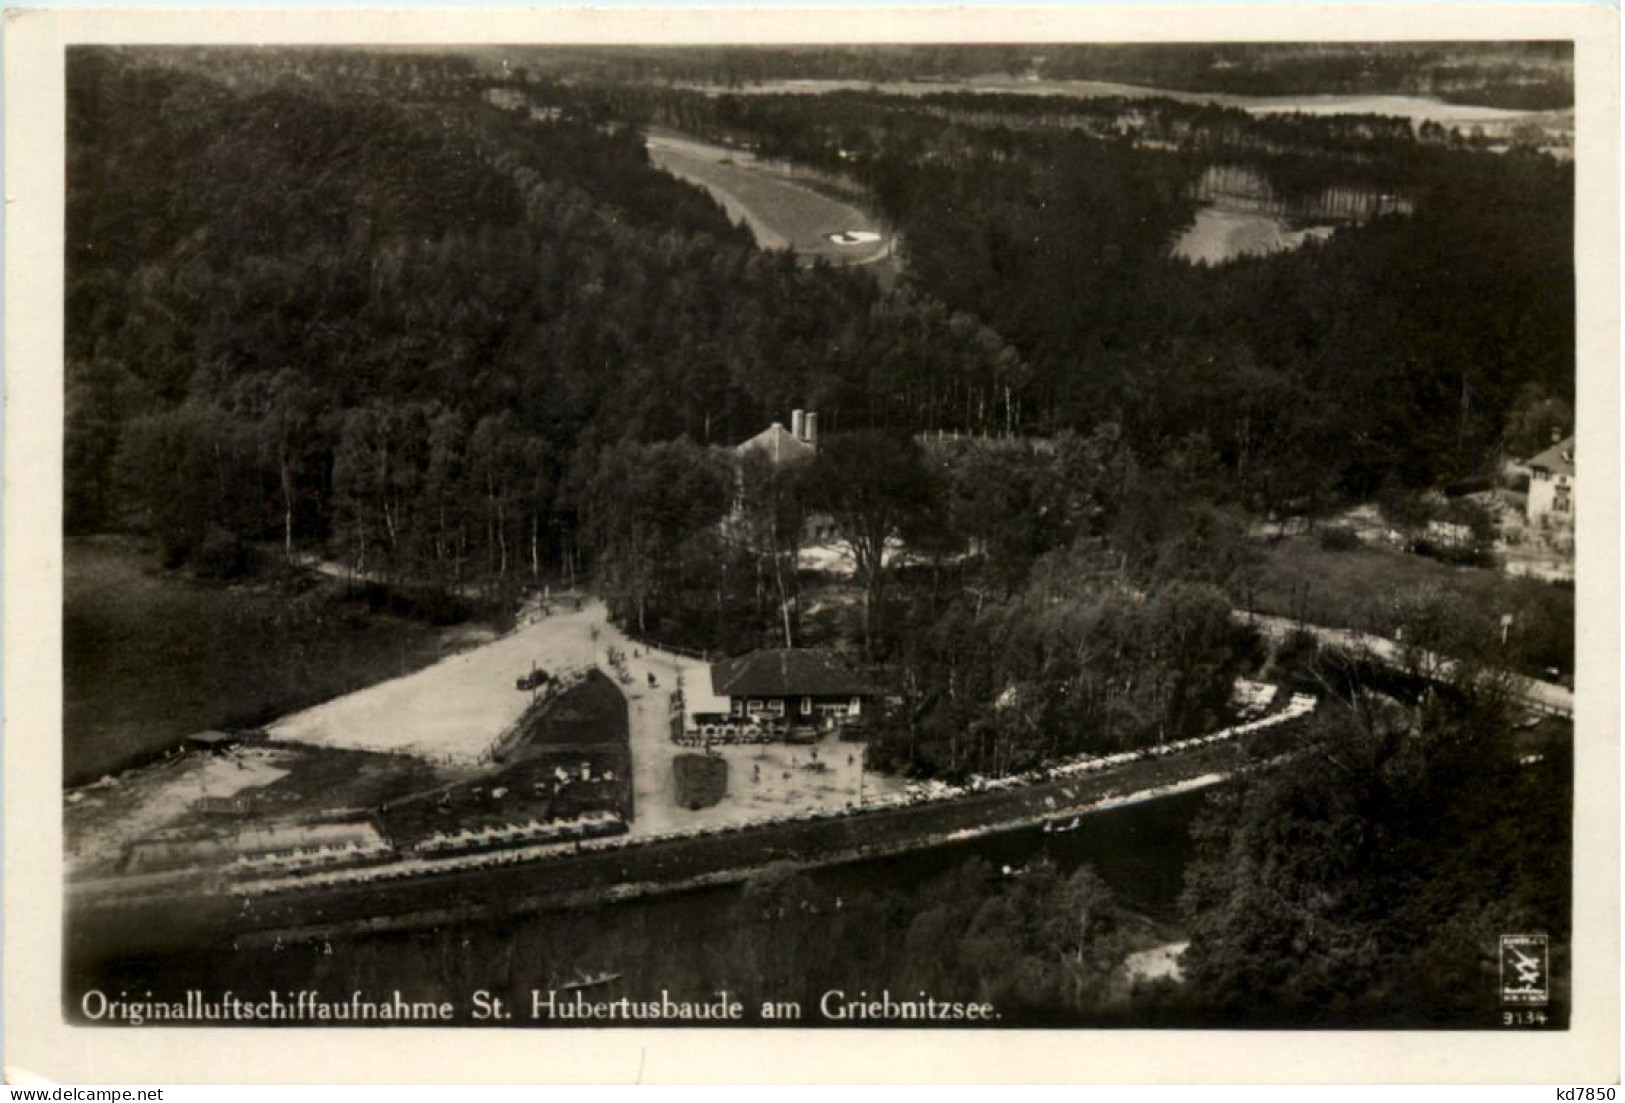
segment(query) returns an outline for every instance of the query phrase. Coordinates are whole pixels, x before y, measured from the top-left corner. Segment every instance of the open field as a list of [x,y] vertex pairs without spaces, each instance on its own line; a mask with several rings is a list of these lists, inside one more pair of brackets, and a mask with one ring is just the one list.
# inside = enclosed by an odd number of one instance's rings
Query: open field
[[1173,255],[1194,263],[1219,264],[1245,256],[1259,256],[1296,248],[1309,240],[1327,237],[1332,231],[1332,227],[1312,227],[1301,230],[1288,230],[1279,219],[1264,215],[1223,210],[1216,207],[1207,207],[1198,211],[1193,224],[1174,244]]
[[531,613],[511,634],[404,676],[277,720],[266,729],[273,738],[325,747],[344,747],[413,755],[447,763],[474,764],[503,731],[519,720],[532,701],[531,693],[515,689],[516,680],[536,667],[552,673],[592,664],[596,631],[603,622],[601,607],[592,606],[553,614]]
[[[744,151],[723,148],[659,129],[648,134],[647,145],[652,162],[675,176],[705,188],[724,207],[731,219],[746,221],[762,249],[793,249],[799,256],[824,259],[836,264],[867,264],[888,257],[892,244],[880,225],[862,211],[798,183]],[[830,240],[830,236],[854,231],[863,239],[846,244]]]
[[215,727],[249,726],[424,665],[439,657],[439,633],[421,623],[394,616],[364,613],[333,597],[329,585],[294,594],[271,586],[211,584],[160,570],[129,540],[68,540],[64,546],[63,771],[68,784],[91,780],[174,745],[192,732]]

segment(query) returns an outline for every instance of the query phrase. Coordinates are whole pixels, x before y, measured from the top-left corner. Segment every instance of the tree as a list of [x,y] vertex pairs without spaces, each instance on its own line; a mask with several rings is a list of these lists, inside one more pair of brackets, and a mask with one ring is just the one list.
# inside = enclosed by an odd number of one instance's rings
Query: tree
[[689,538],[720,523],[731,499],[733,477],[730,462],[723,454],[681,440],[649,445],[623,441],[593,456],[578,456],[580,485],[578,503],[599,579],[617,616],[635,621],[639,633],[647,633],[649,603],[664,594],[683,590],[683,557],[676,554]]
[[964,450],[952,459],[946,479],[952,525],[971,552],[982,557],[987,578],[1005,597],[1023,583],[1033,562],[1044,553],[1073,541],[1079,516],[1069,500],[1067,478],[1056,454],[1011,447],[971,447]]
[[830,437],[820,449],[809,478],[817,489],[817,503],[830,512],[838,533],[851,552],[864,596],[863,619],[866,655],[875,657],[888,572],[910,527],[926,511],[936,490],[918,446],[911,439],[877,431],[865,431]]
[[508,575],[512,535],[510,525],[525,477],[516,437],[518,430],[514,417],[508,410],[481,419],[474,429],[468,444],[468,460],[471,477],[485,503],[487,570],[492,577],[505,579]]
[[254,536],[259,522],[257,476],[251,428],[210,403],[193,402],[168,410],[141,415],[128,423],[121,437],[115,464],[120,483],[145,528],[157,538],[165,563],[175,567],[195,556],[212,533],[217,547],[224,540],[237,543]]
[[70,362],[66,367],[64,439],[64,528],[70,532],[92,531],[119,523],[115,465],[125,424],[143,404],[139,379],[121,364],[98,359],[87,362]]
[[297,370],[284,369],[270,376],[248,375],[236,386],[235,403],[241,414],[256,421],[262,458],[274,474],[280,506],[284,557],[291,561],[294,556],[294,536],[296,516],[304,488],[302,484],[320,441],[321,397]]
[[1574,431],[1574,412],[1568,400],[1551,393],[1539,383],[1526,385],[1519,393],[1508,415],[1501,442],[1501,451],[1507,457],[1520,461],[1528,459]]
[[421,405],[380,398],[349,410],[342,418],[334,464],[334,492],[339,508],[338,536],[354,548],[354,569],[361,575],[377,569],[375,558],[369,567],[369,550],[381,556],[388,572],[398,576],[411,574],[419,532],[417,517],[428,460],[428,422],[432,411]]
[[1020,878],[1002,885],[985,882],[981,899],[955,948],[962,967],[974,977],[982,995],[1010,1013],[1101,1011],[1128,949],[1121,910],[1111,890],[1087,864],[1064,876],[1047,858],[1028,865]]
[[465,419],[458,412],[446,410],[433,417],[429,423],[428,462],[425,477],[425,499],[433,515],[433,558],[437,570],[443,572],[449,560],[451,579],[460,583],[468,556],[467,502],[474,492],[470,484],[468,448],[470,436]]
[[806,468],[797,464],[775,464],[761,451],[752,451],[739,461],[739,531],[755,560],[760,593],[762,580],[770,578],[780,617],[785,648],[795,646],[794,619],[797,567],[806,517]]
[[1400,595],[1393,615],[1401,642],[1397,656],[1403,669],[1414,677],[1440,686],[1449,700],[1433,699],[1442,711],[1435,716],[1435,729],[1471,738],[1473,727],[1492,729],[1505,725],[1518,701],[1522,679],[1515,671],[1527,665],[1521,652],[1522,639],[1507,634],[1508,643],[1502,643],[1501,610],[1468,601],[1437,589],[1416,589]]
[[[1206,1021],[1236,1025],[1425,1025],[1477,1020],[1496,1011],[1496,934],[1525,928],[1551,932],[1555,945],[1568,929],[1570,757],[1562,739],[1531,763],[1506,725],[1467,724],[1442,696],[1433,708],[1342,707],[1330,700],[1301,736],[1290,762],[1213,796],[1193,833],[1196,846],[1183,900],[1191,943],[1183,958],[1188,1006]],[[1518,801],[1520,817],[1506,817],[1507,801]]]

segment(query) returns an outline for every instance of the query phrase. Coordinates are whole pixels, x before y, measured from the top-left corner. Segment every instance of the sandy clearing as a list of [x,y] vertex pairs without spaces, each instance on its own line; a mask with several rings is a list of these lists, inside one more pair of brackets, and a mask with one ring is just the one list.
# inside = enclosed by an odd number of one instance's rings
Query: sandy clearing
[[[695,813],[675,806],[672,758],[691,751],[670,741],[670,693],[681,684],[689,713],[727,711],[728,701],[711,693],[709,662],[643,646],[609,623],[603,603],[590,600],[580,610],[528,620],[508,636],[396,680],[368,688],[280,720],[267,729],[274,738],[320,746],[356,748],[471,761],[524,712],[530,695],[514,690],[514,679],[529,670],[533,661],[550,670],[594,664],[616,678],[608,653],[612,647],[623,656],[627,677],[617,683],[628,702],[635,814],[631,833],[639,835],[749,821],[819,808],[842,807],[857,798],[861,744],[827,741],[818,751],[826,766],[822,773],[803,769],[811,760],[808,747],[717,747],[730,764],[729,794],[716,806]],[[897,790],[899,784],[871,773],[865,776],[862,789],[867,797]]]
[[1130,954],[1124,961],[1124,968],[1129,978],[1148,980],[1167,978],[1177,982],[1183,979],[1180,958],[1189,945],[1189,941],[1177,941],[1156,946]]
[[[828,543],[807,545],[798,551],[798,570],[823,572],[835,576],[849,578],[856,575],[856,560],[849,544],[844,541],[837,540]],[[883,555],[884,562],[889,566],[909,557],[903,541],[894,538],[888,540]]]
[[162,763],[126,775],[116,786],[93,786],[73,791],[79,798],[68,803],[64,823],[66,859],[70,875],[116,862],[128,843],[160,829],[185,816],[196,802],[206,797],[222,798],[269,785],[290,772],[278,765],[274,754],[227,757],[192,753],[180,759]]
[[1279,221],[1268,216],[1208,207],[1198,211],[1192,225],[1176,242],[1172,251],[1174,256],[1195,263],[1219,264],[1245,256],[1260,256],[1296,248],[1310,240],[1328,238],[1335,228],[1328,226],[1317,226],[1295,231],[1286,230]]
[[605,624],[603,605],[589,601],[579,611],[529,614],[527,620],[505,637],[445,659],[409,675],[370,687],[278,720],[267,729],[272,738],[315,745],[411,754],[439,761],[472,762],[525,711],[531,694],[515,689],[515,680],[536,665],[551,672],[591,664],[596,648],[592,633]]

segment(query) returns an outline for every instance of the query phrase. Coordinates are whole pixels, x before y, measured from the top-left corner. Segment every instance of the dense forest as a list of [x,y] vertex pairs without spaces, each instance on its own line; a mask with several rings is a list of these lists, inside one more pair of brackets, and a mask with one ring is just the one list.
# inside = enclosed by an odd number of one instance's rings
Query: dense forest
[[74,55],[69,86],[67,526],[71,532],[132,523],[150,528],[176,564],[215,546],[276,537],[288,547],[328,545],[365,570],[457,580],[477,572],[531,577],[576,553],[576,504],[561,489],[591,485],[597,452],[621,440],[734,444],[795,405],[818,405],[832,429],[862,418],[891,382],[875,376],[876,349],[903,366],[931,361],[975,378],[1008,370],[1012,357],[997,337],[916,294],[883,298],[872,281],[832,270],[800,271],[789,256],[757,253],[705,195],[648,168],[637,134],[566,121],[540,127],[492,108],[473,91],[410,106],[273,79],[231,91],[180,66],[158,71],[96,51]]
[[[1256,119],[1242,112],[1153,101],[1137,104],[1133,129],[1110,138],[1063,126],[1010,127],[1007,118],[1044,120],[1061,104],[1023,97],[753,96],[714,99],[643,93],[646,111],[699,132],[751,141],[761,153],[848,174],[866,185],[902,235],[910,278],[955,310],[973,315],[1011,341],[1027,365],[1025,384],[1013,393],[1024,424],[1046,432],[1116,420],[1145,454],[1198,434],[1219,452],[1256,508],[1273,509],[1327,495],[1365,498],[1389,482],[1414,486],[1493,471],[1506,448],[1505,428],[1523,408],[1573,392],[1572,166],[1522,149],[1496,156],[1361,117]],[[1215,165],[1243,164],[1279,197],[1318,196],[1336,187],[1401,200],[1408,213],[1379,217],[1299,251],[1208,269],[1171,259],[1167,243],[1195,212],[1194,192]],[[1074,100],[1066,107],[1116,129],[1128,104]],[[923,394],[906,408],[935,413]]]
[[[1493,949],[1500,935],[1517,929],[1545,930],[1553,941],[1557,1007],[1566,1007],[1573,852],[1573,753],[1569,738],[1531,739],[1513,726],[1504,679],[1461,680],[1412,711],[1374,694],[1338,697],[1298,744],[1291,768],[1264,773],[1214,797],[1193,829],[1197,858],[1187,870],[1183,903],[1192,944],[1183,959],[1186,983],[1169,1004],[1210,1023],[1300,1027],[1340,1022],[1368,1028],[1488,1024],[1498,1016]],[[1528,815],[1506,816],[1508,799]]]
[[[709,97],[677,90],[491,79],[468,57],[339,51],[74,51],[69,71],[67,529],[125,528],[151,534],[167,563],[226,578],[245,571],[254,547],[332,558],[375,578],[496,593],[590,573],[617,619],[646,638],[735,652],[770,642],[854,642],[906,690],[907,706],[876,752],[899,769],[953,775],[1024,768],[1050,755],[1170,739],[1212,722],[1246,650],[1223,616],[1246,586],[1245,514],[1305,512],[1488,472],[1573,391],[1572,166],[1525,150],[1495,155],[1379,118],[1275,118],[1173,101],[941,96]],[[853,180],[901,231],[906,278],[890,292],[865,275],[759,251],[708,197],[649,166],[637,126],[659,121]],[[1341,188],[1403,194],[1408,210],[1348,225],[1324,244],[1210,269],[1168,253],[1217,164],[1243,163],[1282,196]],[[829,515],[855,555],[861,624],[850,626],[805,602],[796,562],[803,520]],[[722,451],[797,406],[820,410],[828,437],[811,471],[747,471],[744,496]],[[1001,447],[923,448],[913,437],[946,431],[1002,438]],[[517,110],[492,103],[493,85],[525,90]]]

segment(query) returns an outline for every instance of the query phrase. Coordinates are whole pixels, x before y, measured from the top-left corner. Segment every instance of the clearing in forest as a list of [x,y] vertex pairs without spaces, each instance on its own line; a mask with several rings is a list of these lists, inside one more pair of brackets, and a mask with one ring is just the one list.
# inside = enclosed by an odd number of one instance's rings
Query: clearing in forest
[[868,264],[889,256],[892,244],[882,228],[860,209],[816,191],[746,151],[720,147],[669,132],[657,131],[649,134],[646,145],[653,163],[681,179],[705,188],[724,208],[731,219],[745,221],[763,249],[791,248],[801,257],[824,259],[837,264]]

